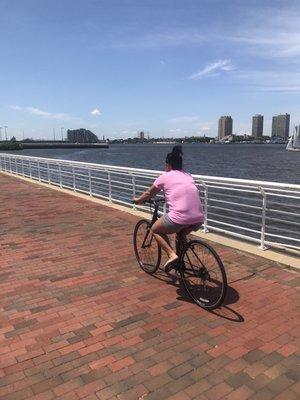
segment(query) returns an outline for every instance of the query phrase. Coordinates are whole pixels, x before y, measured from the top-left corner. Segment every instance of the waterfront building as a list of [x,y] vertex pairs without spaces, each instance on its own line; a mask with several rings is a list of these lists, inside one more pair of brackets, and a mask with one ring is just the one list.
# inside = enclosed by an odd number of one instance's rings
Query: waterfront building
[[263,115],[257,114],[252,117],[252,136],[255,138],[262,138],[263,134]]
[[222,116],[219,118],[218,127],[218,139],[220,140],[224,138],[226,136],[232,135],[233,121],[231,116]]
[[95,134],[88,130],[82,128],[80,129],[72,130],[68,130],[67,133],[67,138],[68,142],[75,143],[95,143],[99,142],[98,138]]
[[273,116],[272,121],[272,137],[280,137],[284,139],[288,139],[289,135],[290,115],[286,113],[286,114],[279,115]]
[[143,141],[145,138],[145,134],[142,130],[140,133],[139,131],[139,139]]

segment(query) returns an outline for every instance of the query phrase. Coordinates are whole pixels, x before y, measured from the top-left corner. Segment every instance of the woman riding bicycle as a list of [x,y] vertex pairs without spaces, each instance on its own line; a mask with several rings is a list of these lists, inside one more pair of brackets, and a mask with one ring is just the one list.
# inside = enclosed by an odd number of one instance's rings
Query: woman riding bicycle
[[152,233],[160,247],[167,253],[168,257],[165,267],[170,267],[178,260],[178,256],[170,245],[167,234],[177,233],[182,230],[186,233],[198,230],[203,223],[204,219],[203,209],[200,199],[198,190],[191,175],[182,169],[182,150],[181,146],[175,146],[171,153],[167,154],[165,169],[166,172],[157,178],[151,187],[138,197],[134,199],[134,203],[140,204],[152,198],[162,190],[169,207],[169,212],[156,221],[152,227]]

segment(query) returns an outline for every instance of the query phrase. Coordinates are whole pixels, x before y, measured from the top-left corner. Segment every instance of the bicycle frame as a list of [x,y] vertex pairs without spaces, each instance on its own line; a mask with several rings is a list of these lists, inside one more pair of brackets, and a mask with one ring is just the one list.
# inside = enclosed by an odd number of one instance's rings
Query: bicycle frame
[[158,219],[158,214],[159,202],[152,202],[149,204],[154,204],[154,210],[150,224],[150,225],[149,229],[148,229],[142,244],[142,248],[145,248],[151,246],[153,238],[153,235],[151,235],[150,241],[148,245],[146,245],[147,240],[150,232],[151,228],[153,225]]
[[[146,244],[150,231],[150,230],[153,225],[158,219],[158,215],[159,203],[164,201],[160,200],[156,200],[158,201],[152,200],[154,201],[149,201],[150,205],[154,203],[154,210],[150,224],[149,230],[147,232],[144,239],[142,244],[142,248],[145,248],[151,246],[153,238],[152,234],[151,237],[149,244],[147,246]],[[183,231],[179,231],[181,232],[176,233],[176,254],[178,255],[179,259],[180,260],[186,245],[188,244],[187,240],[186,235]]]

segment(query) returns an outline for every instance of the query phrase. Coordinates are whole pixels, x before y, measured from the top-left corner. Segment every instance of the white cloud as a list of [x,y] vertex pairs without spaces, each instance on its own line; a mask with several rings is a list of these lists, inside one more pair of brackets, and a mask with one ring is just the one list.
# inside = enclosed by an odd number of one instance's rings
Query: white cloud
[[209,136],[213,134],[215,130],[215,123],[203,121],[199,116],[193,116],[183,115],[185,116],[180,116],[167,120],[167,123],[172,125],[168,131],[170,134],[185,135],[191,136],[194,135],[198,136],[204,134]]
[[211,131],[212,127],[211,125],[213,124],[207,125],[203,124],[205,125],[200,125],[198,129],[201,131],[207,132]]
[[68,122],[69,121],[78,121],[79,119],[69,114],[63,113],[53,113],[46,111],[33,107],[21,107],[16,105],[12,105],[9,107],[13,110],[18,111],[22,111],[28,114],[34,115],[48,119],[55,120],[64,121]]
[[31,107],[26,107],[24,110],[31,114],[43,117],[50,118],[54,118],[52,117],[57,115],[49,112],[41,110],[37,108]]
[[124,38],[119,37],[117,41],[114,41],[109,44],[109,47],[118,48],[148,49],[156,48],[169,47],[183,46],[190,45],[195,45],[203,43],[206,39],[204,34],[200,33],[196,30],[185,29],[181,30],[177,30],[173,29],[168,31],[154,33],[142,35],[138,34],[136,37],[132,37],[128,40],[124,41]]
[[191,123],[196,122],[200,120],[198,116],[177,116],[179,117],[175,117],[168,120],[169,123],[179,123],[177,124],[186,123]]
[[244,82],[248,84],[248,88],[257,91],[277,92],[286,93],[296,93],[300,92],[300,72],[287,71],[281,70],[282,71],[272,70],[263,71],[259,70],[245,70],[243,71],[239,71],[236,75],[236,79]]
[[289,2],[284,2],[280,5],[274,1],[264,5],[262,2],[261,7],[246,7],[243,14],[240,19],[241,29],[236,30],[237,34],[232,31],[227,37],[223,35],[223,37],[219,36],[219,39],[227,40],[233,44],[233,46],[240,43],[248,54],[256,55],[262,58],[284,60],[288,58],[293,62],[297,62],[297,56],[300,57],[300,36],[299,13],[299,0],[294,6]]
[[259,35],[255,32],[256,33],[250,31],[246,36],[241,36],[231,37],[227,38],[232,42],[241,43],[248,46],[248,51],[253,54],[259,55],[260,57],[272,59],[274,58],[281,59],[291,58],[295,57],[300,56],[300,33],[284,33],[276,31],[266,29],[261,31]]
[[91,115],[96,116],[100,116],[102,114],[100,109],[97,107],[91,111]]
[[218,76],[223,71],[230,71],[234,69],[234,67],[230,59],[226,59],[224,60],[219,60],[214,62],[207,65],[202,69],[196,73],[192,74],[189,79],[200,79],[204,77]]
[[262,87],[261,89],[264,91],[276,92],[293,93],[300,93],[300,86],[270,86],[266,87]]

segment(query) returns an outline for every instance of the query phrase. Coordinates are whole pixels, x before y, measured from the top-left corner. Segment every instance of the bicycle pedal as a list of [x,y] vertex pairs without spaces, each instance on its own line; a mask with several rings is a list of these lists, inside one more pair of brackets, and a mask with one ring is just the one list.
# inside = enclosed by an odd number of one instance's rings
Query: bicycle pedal
[[178,262],[174,261],[176,262],[171,263],[165,267],[165,272],[168,273],[172,270],[175,269],[173,270],[177,270]]

